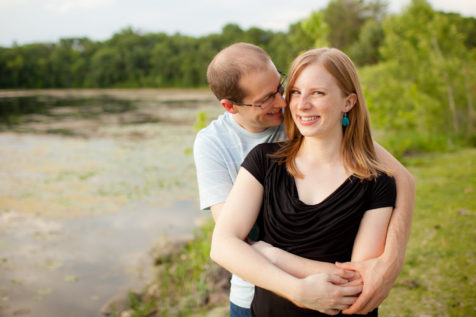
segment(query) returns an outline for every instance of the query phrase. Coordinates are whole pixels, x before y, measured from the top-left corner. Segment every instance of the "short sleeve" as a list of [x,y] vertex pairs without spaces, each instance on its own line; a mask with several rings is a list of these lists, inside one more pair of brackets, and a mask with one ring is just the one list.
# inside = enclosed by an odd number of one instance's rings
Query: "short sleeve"
[[202,210],[208,209],[214,205],[225,201],[233,185],[233,180],[231,177],[225,162],[221,156],[220,150],[212,140],[204,135],[199,133],[195,139],[193,151],[196,169],[198,186],[199,190],[200,206]]
[[277,150],[277,143],[266,143],[264,144],[260,144],[253,148],[248,154],[243,162],[241,166],[251,173],[263,186],[266,173],[271,159],[267,155],[273,153]]
[[392,176],[382,173],[372,181],[372,187],[370,195],[368,210],[386,207],[395,207],[396,195],[396,185],[395,180]]

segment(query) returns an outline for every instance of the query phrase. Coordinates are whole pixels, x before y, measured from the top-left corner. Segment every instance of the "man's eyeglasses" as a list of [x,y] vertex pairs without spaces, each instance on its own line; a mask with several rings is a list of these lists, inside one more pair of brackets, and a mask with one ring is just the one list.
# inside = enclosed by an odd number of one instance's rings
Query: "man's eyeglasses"
[[278,70],[278,71],[281,76],[280,81],[278,85],[277,90],[266,98],[262,103],[257,105],[251,104],[242,103],[231,100],[230,101],[234,104],[238,105],[239,106],[246,106],[251,107],[266,108],[270,105],[271,105],[278,93],[281,97],[282,97],[284,93],[287,76],[286,74]]

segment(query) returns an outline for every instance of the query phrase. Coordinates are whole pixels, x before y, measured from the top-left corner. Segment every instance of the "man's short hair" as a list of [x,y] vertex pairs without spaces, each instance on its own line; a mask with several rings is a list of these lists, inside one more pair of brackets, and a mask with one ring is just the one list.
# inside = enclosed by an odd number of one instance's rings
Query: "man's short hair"
[[231,45],[225,48],[218,53],[211,62],[208,67],[207,74],[207,78],[209,86],[212,91],[219,100],[224,99],[229,99],[240,103],[245,98],[247,93],[239,84],[241,77],[248,72],[253,72],[265,70],[270,65],[271,59],[267,53],[261,48],[252,44],[239,42]]

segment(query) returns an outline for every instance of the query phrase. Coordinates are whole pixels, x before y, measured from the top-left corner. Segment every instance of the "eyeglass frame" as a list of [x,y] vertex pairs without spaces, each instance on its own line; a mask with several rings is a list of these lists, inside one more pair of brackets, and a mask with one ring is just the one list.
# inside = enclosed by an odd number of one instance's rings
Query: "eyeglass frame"
[[279,75],[280,74],[281,78],[276,91],[270,95],[260,104],[256,105],[252,104],[248,104],[234,101],[234,100],[229,99],[229,101],[238,106],[256,107],[259,108],[264,109],[263,105],[269,102],[273,99],[275,98],[276,94],[280,93],[281,89],[282,90],[281,95],[281,97],[284,93],[287,76],[283,71],[278,70]]

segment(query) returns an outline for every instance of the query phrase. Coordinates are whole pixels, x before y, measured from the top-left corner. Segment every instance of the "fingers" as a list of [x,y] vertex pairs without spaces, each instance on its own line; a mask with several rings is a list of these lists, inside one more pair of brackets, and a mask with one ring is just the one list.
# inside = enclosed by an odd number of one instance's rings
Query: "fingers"
[[334,284],[344,284],[348,282],[348,280],[337,275],[332,274],[328,274],[327,279],[330,282]]
[[366,314],[372,311],[380,305],[383,301],[384,297],[380,296],[375,296],[364,306],[362,310],[356,312],[359,314]]
[[355,279],[355,271],[340,269],[338,273],[335,273],[338,275],[343,278],[348,280],[352,280]]
[[[361,285],[356,285],[354,286],[344,286],[339,289],[343,296],[354,296],[359,295],[362,291],[363,286]],[[361,295],[359,298],[360,299]]]
[[329,310],[325,310],[324,313],[328,315],[337,315],[340,311],[341,310],[333,309],[327,309]]
[[360,278],[358,279],[356,279],[352,280],[347,283],[341,286],[350,286],[361,285],[363,284],[363,280]]
[[346,270],[353,270],[353,271],[357,270],[357,266],[355,262],[347,262],[343,263],[339,262],[336,262],[335,264],[338,268]]
[[365,305],[369,300],[370,299],[367,293],[364,291],[357,299],[349,308],[342,311],[343,314],[354,314],[361,311],[365,306]]
[[[338,299],[336,304],[332,306],[332,309],[327,310],[329,311],[337,311],[337,313],[348,308],[357,298],[358,297],[343,297]],[[328,312],[325,313],[329,314]]]

